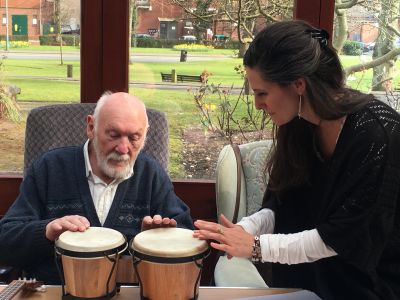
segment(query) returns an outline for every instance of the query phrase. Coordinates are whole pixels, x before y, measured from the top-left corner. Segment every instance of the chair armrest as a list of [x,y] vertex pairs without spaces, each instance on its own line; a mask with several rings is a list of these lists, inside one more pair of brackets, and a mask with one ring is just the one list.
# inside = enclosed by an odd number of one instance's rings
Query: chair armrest
[[226,256],[221,256],[218,261],[215,268],[214,273],[215,285],[221,287],[248,287],[263,288],[268,287],[267,285],[252,262],[245,258],[232,257],[229,261]]

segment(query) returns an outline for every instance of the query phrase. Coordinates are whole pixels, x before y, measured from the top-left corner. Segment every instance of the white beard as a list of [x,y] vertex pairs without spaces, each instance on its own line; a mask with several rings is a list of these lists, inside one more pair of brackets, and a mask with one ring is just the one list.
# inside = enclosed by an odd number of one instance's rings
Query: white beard
[[[135,158],[131,162],[129,154],[118,154],[117,152],[113,152],[107,155],[108,156],[103,155],[99,149],[99,145],[97,135],[93,139],[93,147],[97,162],[100,169],[105,175],[109,177],[117,180],[126,178],[130,173],[135,163]],[[126,166],[119,170],[109,164],[109,160],[120,161],[124,161]]]

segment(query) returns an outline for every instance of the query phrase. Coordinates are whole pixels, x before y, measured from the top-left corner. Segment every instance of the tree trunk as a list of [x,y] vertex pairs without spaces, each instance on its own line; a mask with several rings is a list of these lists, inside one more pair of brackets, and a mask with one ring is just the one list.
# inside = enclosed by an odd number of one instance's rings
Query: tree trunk
[[[373,68],[372,90],[377,91],[386,91],[391,90],[391,79],[393,75],[395,66],[395,60],[391,59],[381,65]],[[380,25],[378,35],[373,53],[373,60],[384,55],[395,48],[395,42],[396,34],[391,30],[388,27]],[[397,17],[399,10],[399,4],[400,0],[382,0],[381,9],[378,18],[379,20],[379,24],[385,24],[390,25],[394,28],[398,30]]]
[[55,22],[57,33],[57,40],[59,41],[60,51],[60,65],[63,65],[63,43],[61,31],[61,0],[55,0]]
[[245,53],[249,47],[249,43],[240,43],[239,51],[238,56],[239,58],[243,58]]
[[[134,48],[137,46],[136,41],[136,37],[131,38],[133,34],[136,33],[137,17],[137,11],[136,0],[130,0],[129,3],[129,25],[130,23],[129,32],[129,41],[128,39],[129,45],[129,49],[131,50],[133,46]],[[132,64],[131,56],[130,54],[129,57],[129,64]],[[129,51],[130,53],[131,54],[131,51]]]
[[[348,35],[347,9],[336,9],[336,21],[334,37],[333,42],[333,46],[337,51],[340,54],[347,39]],[[341,4],[342,0],[336,0],[336,4]]]

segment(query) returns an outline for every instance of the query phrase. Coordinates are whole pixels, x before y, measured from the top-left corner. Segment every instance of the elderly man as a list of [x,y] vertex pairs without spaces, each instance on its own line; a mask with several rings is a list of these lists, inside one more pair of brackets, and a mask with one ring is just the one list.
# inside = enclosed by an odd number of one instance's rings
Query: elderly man
[[129,240],[141,230],[157,226],[175,226],[193,228],[188,208],[175,194],[169,177],[156,161],[140,152],[144,145],[148,128],[148,121],[145,106],[139,99],[126,93],[105,93],[99,100],[93,115],[87,116],[87,131],[88,141],[82,146],[74,146],[55,149],[48,152],[32,164],[21,186],[20,194],[5,216],[0,222],[0,262],[22,267],[31,275],[49,284],[60,282],[54,261],[54,240],[64,231],[84,231],[90,226],[103,226],[117,230],[124,234]]

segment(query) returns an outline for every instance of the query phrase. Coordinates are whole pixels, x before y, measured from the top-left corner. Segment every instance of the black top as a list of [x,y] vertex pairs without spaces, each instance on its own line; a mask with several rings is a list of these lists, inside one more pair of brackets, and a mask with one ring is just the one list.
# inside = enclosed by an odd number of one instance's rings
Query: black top
[[337,143],[335,151],[329,161],[323,160],[316,145],[310,184],[290,190],[278,196],[270,191],[265,192],[264,206],[275,211],[275,233],[294,233],[316,228],[324,242],[339,255],[313,262],[293,265],[273,264],[273,286],[302,288],[314,291],[323,299],[400,299],[400,215],[399,211],[400,163],[400,115],[388,106],[374,99],[358,112],[348,115]]

